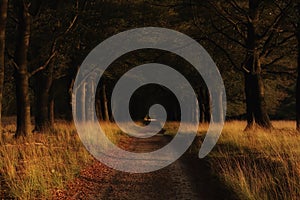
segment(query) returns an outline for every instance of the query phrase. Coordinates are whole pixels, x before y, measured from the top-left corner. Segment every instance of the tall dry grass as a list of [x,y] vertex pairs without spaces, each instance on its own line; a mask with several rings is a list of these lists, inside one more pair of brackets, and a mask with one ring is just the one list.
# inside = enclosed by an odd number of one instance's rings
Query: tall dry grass
[[[244,127],[247,126],[245,122],[234,121],[226,123],[219,141],[217,145],[206,159],[210,164],[214,173],[224,184],[235,192],[240,199],[299,199],[300,195],[300,135],[294,131],[295,123],[286,121],[273,122],[275,129],[270,132],[259,130],[248,132],[243,132]],[[62,122],[55,125],[55,129],[48,133],[38,134],[34,134],[24,139],[21,138],[17,140],[13,138],[13,133],[15,129],[14,125],[6,124],[5,131],[0,138],[0,197],[4,198],[11,197],[19,199],[44,199],[49,197],[53,191],[64,187],[66,182],[74,178],[80,171],[83,167],[92,162],[92,157],[86,150],[78,136],[75,128],[73,124],[65,123]],[[107,123],[101,123],[108,138],[114,143],[118,143],[118,136],[120,132],[118,128],[115,124]],[[174,135],[178,128],[178,123],[169,122],[166,126],[166,134]],[[202,138],[208,127],[208,124],[199,125],[199,134]],[[191,148],[193,152],[199,151],[199,142],[197,147]]]
[[219,141],[217,145],[209,155],[207,159],[211,166],[215,175],[221,179],[226,186],[233,190],[238,195],[239,199],[251,199],[255,200],[268,199],[283,199],[296,200],[300,198],[300,134],[295,131],[295,123],[288,121],[273,122],[275,129],[271,131],[256,130],[247,132],[242,131],[245,127],[245,122],[234,121],[226,123]]
[[[61,122],[55,125],[55,129],[45,133],[36,133],[24,138],[14,139],[12,134],[15,130],[15,126],[10,124],[4,126],[4,132],[0,138],[0,197],[5,199],[9,197],[19,199],[44,199],[49,197],[54,190],[62,189],[67,181],[69,181],[77,175],[83,167],[92,162],[92,156],[86,150],[82,144],[78,136],[74,125],[70,123]],[[115,125],[103,123],[104,129],[109,129],[106,133],[114,141]]]

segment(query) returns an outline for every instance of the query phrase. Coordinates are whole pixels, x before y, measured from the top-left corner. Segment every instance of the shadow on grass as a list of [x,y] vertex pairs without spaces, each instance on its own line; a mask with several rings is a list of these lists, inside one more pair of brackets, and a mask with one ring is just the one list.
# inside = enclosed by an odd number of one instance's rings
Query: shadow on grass
[[204,199],[209,200],[237,200],[239,199],[235,193],[220,180],[218,176],[214,175],[213,171],[209,163],[206,159],[200,159],[195,155],[186,153],[181,159],[181,160],[185,165],[188,169],[187,168],[188,175],[190,179],[193,184],[193,189],[202,195]]
[[4,179],[2,174],[0,174],[0,199],[15,199],[9,194],[11,193],[10,190],[9,186],[7,184]]
[[[239,166],[243,167],[243,170],[249,169],[243,173],[250,176],[252,174],[261,176],[265,173],[269,174],[273,177],[271,183],[265,183],[267,184],[271,184],[271,186],[266,186],[259,192],[263,192],[265,197],[269,199],[286,199],[286,191],[284,191],[289,184],[286,177],[293,177],[293,162],[288,155],[282,154],[280,159],[276,155],[272,156],[268,156],[262,152],[231,142],[217,144],[209,156],[202,160],[196,161],[193,165],[203,172],[192,172],[193,175],[200,174],[204,179],[208,179],[208,186],[203,186],[207,188],[207,191],[216,191],[212,195],[212,199],[249,199],[249,196],[248,196],[238,189],[240,185],[233,185],[229,186],[222,177],[221,163],[227,163],[230,167],[235,168]],[[196,160],[195,150],[199,148],[203,140],[203,136],[198,136],[194,142],[193,147],[192,154],[188,155],[195,157],[194,160]],[[251,182],[250,178],[252,178],[252,182],[256,177],[246,177]],[[280,160],[284,159],[284,163]],[[210,174],[203,174],[205,172]],[[256,184],[254,181],[252,184]]]

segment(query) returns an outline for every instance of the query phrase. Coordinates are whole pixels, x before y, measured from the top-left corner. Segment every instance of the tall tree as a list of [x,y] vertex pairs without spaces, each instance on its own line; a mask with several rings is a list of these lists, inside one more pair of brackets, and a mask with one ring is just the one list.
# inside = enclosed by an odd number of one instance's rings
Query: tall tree
[[14,4],[17,14],[17,19],[18,25],[15,51],[14,60],[15,70],[14,75],[16,87],[16,93],[17,115],[17,128],[16,132],[15,137],[26,136],[31,133],[31,115],[29,91],[29,82],[30,74],[28,68],[28,55],[30,42],[31,32],[31,17],[37,15],[41,2],[40,0],[34,0],[30,1],[22,0],[15,0]]
[[49,65],[45,71],[41,71],[37,76],[36,80],[38,81],[38,84],[36,84],[35,93],[36,110],[35,115],[35,130],[38,131],[43,131],[47,130],[52,127],[53,123],[53,119],[50,119],[51,114],[50,105],[51,94],[50,92],[53,81],[53,64],[49,64]]
[[[209,22],[211,26],[210,30],[204,34],[204,38],[221,50],[228,59],[230,64],[238,70],[243,72],[245,81],[244,88],[246,99],[246,103],[247,125],[246,130],[253,128],[255,124],[261,127],[268,129],[272,127],[267,111],[262,73],[262,66],[267,67],[275,64],[285,57],[281,50],[294,36],[294,34],[282,31],[281,26],[284,22],[286,13],[290,7],[290,1],[273,1],[252,0],[238,1],[234,0],[224,1],[219,1],[211,0],[203,3],[194,2],[195,5],[201,5],[201,7],[207,9],[205,19],[210,18]],[[203,22],[196,13],[195,24],[199,24]],[[244,56],[241,52],[245,52]]]
[[[44,131],[53,128],[54,122],[54,106],[53,83],[56,78],[54,72],[58,71],[53,60],[58,60],[58,46],[61,45],[61,42],[67,35],[76,24],[78,17],[79,6],[83,9],[85,5],[86,1],[85,0],[83,5],[79,5],[79,0],[75,1],[76,2],[58,1],[44,3],[40,10],[44,13],[39,15],[39,17],[34,25],[38,26],[41,24],[45,24],[46,21],[51,21],[55,24],[53,27],[45,26],[43,32],[39,30],[45,38],[49,38],[48,34],[44,33],[50,30],[49,29],[53,31],[53,36],[52,42],[50,39],[50,44],[44,44],[38,48],[37,47],[38,51],[34,54],[40,55],[41,58],[45,55],[41,49],[45,49],[45,46],[49,46],[49,52],[46,61],[40,66],[35,69],[30,75],[35,75],[35,81],[39,84],[35,84],[35,103],[36,107],[35,112],[35,131]],[[66,17],[65,14],[66,11],[73,14],[74,12],[74,16],[70,17]],[[63,76],[61,71],[59,76]]]
[[16,3],[17,12],[18,20],[18,34],[16,42],[16,47],[14,59],[15,67],[16,96],[17,110],[17,128],[15,137],[24,136],[28,135],[31,131],[30,105],[29,92],[29,80],[28,65],[27,56],[29,47],[31,27],[31,16],[29,12],[29,3],[27,3],[23,0],[17,0]]
[[3,89],[4,77],[5,59],[5,53],[6,29],[7,14],[8,4],[8,0],[1,0],[0,3],[0,127],[1,129],[2,111],[2,107]]
[[247,32],[246,41],[247,55],[246,59],[244,72],[245,80],[246,108],[247,114],[247,129],[251,129],[255,122],[260,126],[266,128],[271,128],[272,126],[269,117],[267,113],[267,108],[265,100],[264,84],[261,75],[261,59],[260,57],[258,37],[259,33],[258,31],[259,27],[258,25],[260,18],[261,13],[260,8],[263,1],[257,0],[249,0],[249,19],[247,25]]

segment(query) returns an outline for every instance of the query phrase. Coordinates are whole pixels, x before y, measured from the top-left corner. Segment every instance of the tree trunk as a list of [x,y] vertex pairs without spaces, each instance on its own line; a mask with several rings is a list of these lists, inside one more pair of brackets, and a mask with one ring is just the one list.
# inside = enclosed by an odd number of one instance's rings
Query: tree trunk
[[4,75],[5,57],[5,51],[6,27],[8,3],[8,0],[1,0],[0,3],[0,130],[2,126],[1,120],[2,122],[2,103],[3,93]]
[[54,109],[55,107],[53,87],[51,87],[50,91],[48,105],[49,103],[48,107],[48,111],[49,125],[50,127],[54,127],[55,118],[55,114]]
[[103,104],[103,118],[105,121],[109,121],[110,120],[109,115],[109,110],[107,97],[106,92],[106,87],[104,83],[103,82],[102,89],[102,96],[103,102],[102,100]]
[[80,88],[81,95],[80,98],[80,115],[78,116],[81,116],[81,121],[84,122],[86,121],[86,82],[83,82]]
[[204,104],[201,103],[200,108],[200,115],[199,122],[201,123],[205,123],[205,108]]
[[296,127],[297,131],[300,131],[300,3],[298,3],[297,6],[298,14],[298,18],[297,33],[296,33],[298,44],[298,55],[297,59],[298,65],[298,74],[297,78],[296,95]]
[[46,72],[41,71],[38,75],[37,73],[37,81],[35,94],[36,98],[36,102],[35,123],[35,130],[38,131],[46,131],[52,128],[51,125],[49,116],[49,112],[50,108],[49,109],[50,94],[53,81],[52,70],[53,66],[51,63],[50,65]]
[[252,129],[255,123],[259,126],[268,129],[272,128],[272,125],[270,121],[269,117],[267,113],[267,108],[266,103],[264,97],[264,88],[262,79],[260,74],[257,74],[245,73],[245,91],[246,95],[247,115],[247,125],[246,130]]
[[205,98],[204,102],[205,100],[204,106],[204,110],[205,122],[210,122],[211,120],[211,105],[210,94],[207,88],[205,88],[204,93],[204,100]]
[[36,97],[36,104],[35,123],[35,130],[38,131],[44,131],[49,129],[50,127],[50,122],[48,116],[49,111],[48,107],[49,99],[49,94],[51,83],[48,82],[48,78],[41,74],[38,74],[38,78],[37,79],[38,83],[35,85],[37,86],[35,95]]
[[224,110],[223,105],[223,93],[221,92],[219,93],[218,93],[215,95],[217,99],[216,105],[213,105],[213,106],[217,112],[219,114],[215,116],[217,117],[213,119],[212,118],[213,122],[218,123],[224,122],[224,112],[223,108]]
[[202,87],[200,90],[199,96],[200,112],[200,119],[199,117],[200,123],[210,122],[211,120],[211,110],[210,99],[210,95],[208,89],[206,87]]
[[196,108],[193,108],[192,113],[194,113],[193,118],[194,116],[194,120],[199,122],[199,115],[200,117],[199,108],[199,102],[197,97],[195,100]]
[[259,126],[268,129],[272,127],[267,111],[266,104],[264,96],[264,87],[261,75],[261,66],[259,54],[258,50],[257,33],[257,24],[259,21],[259,8],[261,1],[257,0],[249,0],[249,15],[251,20],[249,20],[247,28],[247,40],[246,44],[248,52],[245,65],[247,70],[244,74],[245,80],[246,107],[247,117],[247,125],[246,130],[253,128],[255,123]]
[[36,95],[36,105],[35,124],[35,130],[38,131],[44,131],[49,127],[48,112],[48,102],[49,96],[47,92],[41,91],[42,89],[41,87],[38,92],[34,95]]
[[101,102],[102,104],[101,97],[101,93],[99,91],[101,90],[97,89],[97,90],[96,94],[97,93],[95,101],[96,107],[97,119],[98,121],[102,121],[103,119],[102,109]]
[[16,45],[15,56],[15,62],[17,66],[15,71],[16,91],[17,113],[17,128],[15,136],[17,137],[21,136],[25,136],[31,133],[30,109],[29,88],[29,80],[27,64],[27,55],[29,46],[30,38],[31,19],[30,15],[28,11],[28,6],[22,0],[18,0],[18,18],[19,22],[18,27],[18,33]]
[[90,122],[94,122],[95,121],[94,114],[92,111],[94,108],[92,107],[95,107],[95,102],[92,102],[92,98],[91,97],[95,95],[94,92],[94,88],[95,86],[94,81],[91,81],[89,85],[86,86],[87,93],[86,98],[86,120]]

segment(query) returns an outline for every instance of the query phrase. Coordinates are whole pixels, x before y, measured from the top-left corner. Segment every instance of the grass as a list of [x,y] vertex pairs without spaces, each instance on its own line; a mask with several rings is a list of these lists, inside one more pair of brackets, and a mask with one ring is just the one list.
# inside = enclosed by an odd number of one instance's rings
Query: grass
[[[210,165],[214,173],[223,183],[237,194],[239,199],[249,199],[253,200],[270,199],[285,199],[294,200],[299,199],[300,195],[300,134],[295,131],[295,123],[288,121],[273,122],[275,129],[271,131],[256,130],[247,132],[242,132],[245,126],[245,122],[232,121],[226,123],[221,136],[217,145],[211,153],[206,158]],[[200,127],[200,134],[203,138],[203,131],[208,127]]]
[[[212,168],[214,175],[218,177],[224,185],[232,190],[237,194],[239,199],[286,199],[295,200],[299,198],[300,194],[300,134],[294,131],[295,123],[288,121],[283,121],[273,122],[275,129],[269,132],[257,129],[253,131],[244,132],[245,122],[233,121],[226,123],[217,145],[209,155],[205,158]],[[56,124],[55,129],[48,133],[38,134],[34,134],[24,139],[14,139],[12,134],[15,130],[15,126],[11,124],[6,125],[3,133],[0,138],[0,197],[10,197],[18,199],[45,199],[50,197],[53,191],[63,189],[68,181],[70,181],[79,174],[81,169],[92,162],[93,158],[86,150],[78,136],[74,125],[69,123],[61,122]],[[108,138],[114,143],[118,143],[118,136],[120,132],[118,128],[115,124],[107,123],[101,123]],[[178,128],[178,123],[166,123],[166,134],[174,135]],[[208,124],[199,125],[199,137],[203,138],[208,127]],[[189,150],[197,154],[201,143],[201,139]]]
[[[4,132],[0,138],[0,197],[5,199],[9,197],[19,199],[44,199],[50,197],[54,190],[63,189],[67,181],[71,180],[77,175],[83,167],[92,162],[92,156],[86,150],[82,144],[76,132],[74,125],[66,122],[56,124],[55,129],[48,133],[36,133],[24,138],[14,139],[12,134],[15,130],[15,126],[10,124],[4,126]],[[103,125],[107,135],[114,141],[116,126],[105,122]]]

